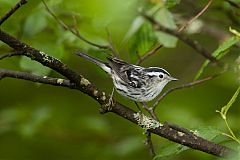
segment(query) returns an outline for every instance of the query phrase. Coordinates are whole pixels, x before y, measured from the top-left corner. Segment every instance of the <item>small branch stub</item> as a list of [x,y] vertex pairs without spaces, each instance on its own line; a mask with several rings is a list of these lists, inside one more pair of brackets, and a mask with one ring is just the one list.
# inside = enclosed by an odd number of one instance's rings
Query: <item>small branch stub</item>
[[82,77],[80,82],[82,84],[80,85],[87,86],[91,84],[87,79],[83,78]]

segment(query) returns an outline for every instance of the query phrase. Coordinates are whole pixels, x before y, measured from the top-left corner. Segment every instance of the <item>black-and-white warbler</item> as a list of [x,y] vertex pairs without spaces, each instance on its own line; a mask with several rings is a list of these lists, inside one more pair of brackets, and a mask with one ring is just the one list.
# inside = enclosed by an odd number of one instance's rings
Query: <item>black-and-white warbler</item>
[[128,63],[116,58],[114,58],[108,57],[108,62],[105,62],[90,56],[84,53],[78,52],[76,54],[88,60],[93,62],[99,66],[106,72],[110,75],[113,81],[116,90],[122,95],[135,101],[136,102],[147,102],[152,100],[157,96],[158,96],[166,84],[171,81],[176,80],[178,80],[175,78],[170,76],[170,74],[165,70],[161,68],[157,67],[152,67],[146,68]]

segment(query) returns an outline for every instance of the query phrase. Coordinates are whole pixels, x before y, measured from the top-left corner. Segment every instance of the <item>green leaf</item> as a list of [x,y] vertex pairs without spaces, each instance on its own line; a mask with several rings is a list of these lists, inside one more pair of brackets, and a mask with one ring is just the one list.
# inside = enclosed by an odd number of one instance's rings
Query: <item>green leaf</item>
[[38,10],[40,11],[36,11],[28,17],[25,23],[23,29],[25,37],[26,36],[33,36],[38,33],[42,31],[47,25],[46,14],[44,10]]
[[235,36],[233,37],[232,37],[223,42],[217,49],[218,50],[215,50],[212,54],[215,58],[219,59],[223,57],[226,53],[227,50],[232,46],[238,42],[240,40]]
[[[212,54],[212,56],[216,58],[218,60],[228,53],[230,48],[231,47],[238,42],[239,42],[239,38],[238,38],[235,36],[232,37],[224,41]],[[206,60],[201,67],[198,72],[194,79],[195,80],[199,78],[202,74],[205,68],[206,68],[210,61],[208,60]]]
[[[149,22],[145,22],[141,27],[137,33],[133,36],[132,41],[132,42],[130,50],[130,57],[134,62],[138,57],[139,56],[143,56],[156,42],[156,37],[154,36],[154,32],[152,27],[150,23]],[[135,53],[138,52],[138,55]]]
[[217,127],[209,126],[200,126],[202,127],[198,127],[196,130],[196,134],[199,135],[199,136],[204,138],[208,140],[212,140],[218,136],[222,134],[223,133],[216,128]]
[[[166,8],[162,7],[154,16],[154,17],[158,23],[165,27],[172,29],[176,29],[177,27],[175,23],[174,19],[170,11]],[[163,44],[163,46],[168,48],[172,48],[176,47],[177,41],[178,39],[176,37],[166,33],[160,31],[156,31],[155,34],[157,38],[159,43]]]
[[141,27],[144,23],[144,18],[141,16],[139,16],[135,18],[132,23],[130,27],[123,40],[123,43],[126,41],[136,33]]
[[237,90],[232,97],[228,103],[228,104],[221,108],[221,114],[224,119],[226,119],[226,115],[229,109],[235,101],[238,96],[238,95],[240,91],[240,85]]
[[157,38],[159,43],[163,45],[163,46],[168,48],[172,48],[176,47],[177,43],[177,40],[179,40],[175,37],[163,32],[157,31],[156,30],[155,34]]
[[[240,159],[240,148],[239,145],[238,146],[235,146],[233,144],[230,144],[230,148],[234,148],[235,151],[236,151],[236,154],[229,156],[227,159],[227,160],[239,160]],[[236,143],[235,143],[236,144]],[[233,147],[234,146],[234,147]]]
[[161,158],[170,156],[178,154],[188,149],[188,147],[186,147],[180,144],[174,143],[172,143],[164,147],[161,147],[161,149],[158,154],[154,157],[154,160],[156,160],[161,159]]
[[176,29],[177,27],[175,23],[174,18],[172,14],[167,8],[163,7],[158,10],[158,11],[154,16],[154,17],[158,23],[170,29]]
[[166,0],[165,5],[167,8],[170,8],[175,6],[180,3],[181,0]]

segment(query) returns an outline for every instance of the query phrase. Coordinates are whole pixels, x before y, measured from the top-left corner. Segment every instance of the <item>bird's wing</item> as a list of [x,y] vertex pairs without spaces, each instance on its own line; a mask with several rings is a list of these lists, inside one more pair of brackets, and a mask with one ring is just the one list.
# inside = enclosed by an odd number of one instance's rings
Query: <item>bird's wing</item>
[[130,64],[129,64],[126,62],[116,58],[108,58],[109,62],[109,64],[115,73],[126,83],[133,87],[140,88],[142,86],[143,82],[142,83],[141,78],[142,80],[141,75],[142,77],[141,73],[142,67],[137,66]]

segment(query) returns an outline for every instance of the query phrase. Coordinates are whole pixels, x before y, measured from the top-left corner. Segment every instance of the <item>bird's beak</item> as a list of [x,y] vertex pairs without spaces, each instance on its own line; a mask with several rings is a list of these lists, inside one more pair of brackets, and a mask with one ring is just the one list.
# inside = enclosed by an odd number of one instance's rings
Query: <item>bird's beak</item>
[[169,76],[168,79],[172,81],[177,81],[179,79]]

